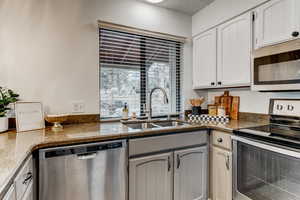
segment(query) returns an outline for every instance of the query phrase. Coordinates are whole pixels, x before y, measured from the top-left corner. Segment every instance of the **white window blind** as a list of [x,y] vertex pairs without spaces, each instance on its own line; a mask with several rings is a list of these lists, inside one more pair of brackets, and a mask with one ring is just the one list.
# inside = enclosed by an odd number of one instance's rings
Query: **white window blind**
[[180,42],[152,37],[115,30],[111,30],[106,28],[99,28],[100,46],[99,50],[100,64],[100,94],[101,118],[112,117],[117,117],[121,116],[122,107],[126,102],[129,106],[130,112],[135,112],[139,115],[143,116],[145,112],[143,105],[147,103],[149,93],[153,87],[161,87],[166,89],[170,102],[167,106],[163,104],[163,96],[160,91],[155,92],[153,96],[153,114],[158,116],[181,111],[181,67],[182,43]]

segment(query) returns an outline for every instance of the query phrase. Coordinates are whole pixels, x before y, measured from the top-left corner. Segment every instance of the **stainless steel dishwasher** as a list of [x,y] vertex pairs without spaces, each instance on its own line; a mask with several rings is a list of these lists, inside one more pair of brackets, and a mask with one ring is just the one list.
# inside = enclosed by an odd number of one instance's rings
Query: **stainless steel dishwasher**
[[126,200],[127,192],[127,146],[126,141],[112,141],[110,142],[96,143],[63,147],[45,149],[39,150],[39,200]]

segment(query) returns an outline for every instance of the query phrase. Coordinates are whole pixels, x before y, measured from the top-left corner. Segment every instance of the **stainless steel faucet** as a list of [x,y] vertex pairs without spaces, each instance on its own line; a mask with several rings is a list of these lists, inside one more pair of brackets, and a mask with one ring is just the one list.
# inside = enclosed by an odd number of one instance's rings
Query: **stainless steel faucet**
[[152,89],[149,96],[149,110],[145,113],[148,113],[148,120],[151,120],[152,118],[152,96],[154,92],[154,91],[159,90],[161,90],[164,95],[164,104],[168,104],[169,100],[166,92],[165,89],[164,89],[160,87],[156,87]]

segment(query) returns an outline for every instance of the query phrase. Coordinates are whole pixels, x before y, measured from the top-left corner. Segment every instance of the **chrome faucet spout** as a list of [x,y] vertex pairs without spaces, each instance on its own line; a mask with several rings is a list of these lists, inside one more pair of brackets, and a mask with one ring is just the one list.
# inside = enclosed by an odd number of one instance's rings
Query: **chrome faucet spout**
[[165,90],[166,89],[164,89],[160,87],[156,87],[154,88],[150,91],[149,98],[149,110],[148,119],[151,120],[152,116],[152,99],[153,93],[157,90],[163,91],[162,92],[164,96],[164,104],[168,104],[169,102],[168,96]]

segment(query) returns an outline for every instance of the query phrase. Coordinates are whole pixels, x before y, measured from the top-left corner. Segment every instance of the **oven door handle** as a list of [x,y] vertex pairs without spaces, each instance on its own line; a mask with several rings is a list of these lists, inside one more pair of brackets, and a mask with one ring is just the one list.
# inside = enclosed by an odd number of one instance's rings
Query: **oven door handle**
[[246,144],[260,148],[266,150],[274,152],[285,155],[300,159],[300,152],[295,151],[287,149],[283,147],[280,147],[271,145],[261,142],[259,142],[251,140],[241,137],[235,136],[231,136],[232,140],[238,141]]

